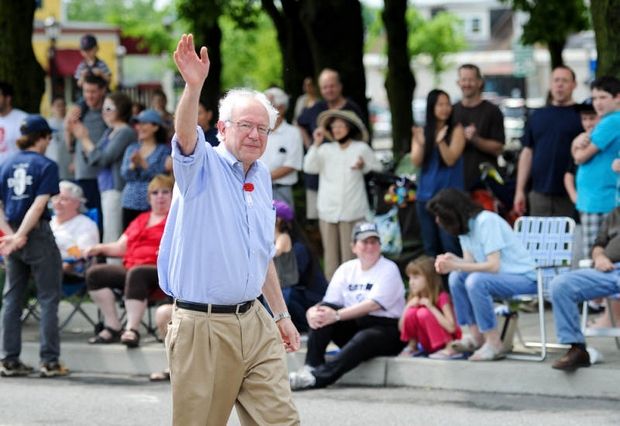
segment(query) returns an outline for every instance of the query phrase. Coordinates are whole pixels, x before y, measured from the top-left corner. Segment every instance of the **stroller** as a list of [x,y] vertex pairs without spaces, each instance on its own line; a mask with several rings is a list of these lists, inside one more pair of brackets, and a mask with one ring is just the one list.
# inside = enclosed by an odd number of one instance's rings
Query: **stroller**
[[[390,235],[395,231],[390,231],[386,239],[382,234],[382,250],[385,256],[396,262],[402,272],[409,261],[423,254],[423,246],[415,206],[415,193],[416,189],[415,178],[416,171],[412,164],[408,154],[402,158],[393,172],[370,172],[367,176],[366,180],[371,210],[371,214],[376,222],[383,221],[392,221],[398,224],[399,241],[392,245],[394,242]],[[382,225],[378,223],[381,232]],[[388,242],[387,246],[383,245]]]

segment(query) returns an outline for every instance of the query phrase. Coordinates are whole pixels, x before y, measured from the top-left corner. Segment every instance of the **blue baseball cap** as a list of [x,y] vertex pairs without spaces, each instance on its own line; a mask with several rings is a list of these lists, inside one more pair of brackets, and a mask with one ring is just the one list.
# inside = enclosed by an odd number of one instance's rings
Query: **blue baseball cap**
[[80,43],[80,49],[85,51],[90,50],[97,46],[98,45],[97,40],[95,36],[91,34],[86,34],[81,38]]
[[132,118],[132,122],[143,123],[151,123],[160,126],[164,126],[164,124],[160,114],[153,109],[146,109],[138,114],[138,115]]
[[26,135],[38,132],[47,132],[51,133],[56,131],[52,129],[45,118],[38,114],[31,114],[26,117],[23,121],[20,127],[20,131],[22,135]]

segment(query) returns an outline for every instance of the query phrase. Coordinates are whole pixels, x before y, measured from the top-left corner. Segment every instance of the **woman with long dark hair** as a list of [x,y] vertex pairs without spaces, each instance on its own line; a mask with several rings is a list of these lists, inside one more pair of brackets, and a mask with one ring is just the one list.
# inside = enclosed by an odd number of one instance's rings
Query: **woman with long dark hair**
[[501,358],[505,355],[497,325],[493,302],[493,297],[504,298],[517,294],[536,293],[535,263],[506,221],[494,212],[487,211],[473,201],[465,192],[454,189],[444,189],[429,201],[427,208],[442,228],[451,235],[458,238],[463,251],[462,258],[449,251],[436,257],[435,266],[437,272],[443,274],[449,273],[449,284],[458,323],[462,326],[468,326],[470,334],[461,340],[455,341],[443,351],[448,357],[457,352],[474,352],[469,361],[489,361]]
[[414,127],[411,149],[411,157],[413,164],[421,168],[417,181],[416,207],[423,240],[425,254],[434,257],[446,251],[457,253],[461,252],[457,239],[441,229],[426,208],[427,202],[442,189],[447,188],[463,189],[464,181],[462,156],[465,146],[465,140],[463,128],[460,124],[452,122],[452,108],[448,94],[442,90],[434,89],[427,96],[426,124],[423,129],[419,127]]

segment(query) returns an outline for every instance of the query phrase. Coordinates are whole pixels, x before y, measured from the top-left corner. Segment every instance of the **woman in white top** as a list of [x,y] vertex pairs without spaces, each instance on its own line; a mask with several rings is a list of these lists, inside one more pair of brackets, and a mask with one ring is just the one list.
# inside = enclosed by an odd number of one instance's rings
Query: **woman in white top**
[[[320,230],[324,251],[325,260],[324,265],[326,277],[330,280],[338,265],[354,257],[348,240],[354,224],[365,218],[369,211],[369,207],[364,180],[364,173],[381,170],[381,164],[368,144],[368,133],[364,124],[353,111],[331,109],[323,112],[317,117],[318,127],[313,136],[314,140],[304,159],[304,172],[312,174],[320,174],[317,204]],[[326,140],[335,142],[325,143]]]
[[[300,370],[289,375],[292,390],[324,387],[333,383],[362,362],[377,356],[396,356],[403,348],[398,328],[398,320],[405,306],[403,281],[397,265],[392,261],[381,256],[380,240],[376,225],[371,223],[358,223],[353,230],[351,247],[357,258],[346,262],[337,269],[328,287],[322,302],[310,308],[306,314],[310,329],[305,366]],[[325,350],[332,340],[341,350],[328,362],[325,358]]]

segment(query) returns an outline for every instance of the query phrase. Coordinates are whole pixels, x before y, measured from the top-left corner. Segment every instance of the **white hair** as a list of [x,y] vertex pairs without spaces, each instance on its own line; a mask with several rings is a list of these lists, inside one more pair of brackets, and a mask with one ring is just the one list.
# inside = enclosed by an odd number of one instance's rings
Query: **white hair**
[[[278,112],[264,94],[255,90],[246,88],[235,88],[237,89],[232,89],[219,101],[219,120],[225,122],[231,120],[233,110],[237,104],[244,100],[253,99],[259,102],[267,111],[269,119],[269,127],[273,129],[278,115]],[[223,138],[220,132],[218,132],[217,137],[220,142],[223,142]]]
[[86,197],[85,199],[84,194],[82,188],[78,185],[70,181],[66,180],[59,181],[59,187],[60,191],[65,190],[68,192],[71,197],[80,201],[80,212],[85,210]]
[[267,97],[270,98],[274,106],[277,107],[281,106],[287,109],[289,105],[289,96],[281,89],[277,87],[273,87],[268,89],[264,92]]

